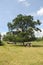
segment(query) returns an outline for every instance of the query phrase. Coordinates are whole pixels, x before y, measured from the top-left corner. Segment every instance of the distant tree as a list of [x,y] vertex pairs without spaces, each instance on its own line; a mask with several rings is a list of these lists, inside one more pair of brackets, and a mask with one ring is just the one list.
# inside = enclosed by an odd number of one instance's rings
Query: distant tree
[[0,42],[1,40],[1,33],[0,35]]

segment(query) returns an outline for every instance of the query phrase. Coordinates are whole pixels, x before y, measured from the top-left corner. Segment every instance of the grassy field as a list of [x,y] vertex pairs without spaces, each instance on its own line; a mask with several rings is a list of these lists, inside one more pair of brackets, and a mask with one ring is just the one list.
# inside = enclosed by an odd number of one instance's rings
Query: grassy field
[[[0,46],[0,65],[43,65],[43,47],[28,47],[16,46],[9,44],[5,44],[4,46]],[[43,41],[39,42],[33,42],[33,46],[35,43],[35,45],[39,44],[37,45],[43,45]]]

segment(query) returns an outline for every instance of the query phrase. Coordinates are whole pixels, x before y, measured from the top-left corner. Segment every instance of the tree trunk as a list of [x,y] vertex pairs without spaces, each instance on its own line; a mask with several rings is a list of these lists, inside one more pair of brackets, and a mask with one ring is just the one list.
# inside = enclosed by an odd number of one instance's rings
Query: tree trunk
[[16,41],[15,44],[16,46]]
[[29,42],[29,47],[31,47],[31,42]]
[[23,45],[24,47],[24,43],[23,41]]

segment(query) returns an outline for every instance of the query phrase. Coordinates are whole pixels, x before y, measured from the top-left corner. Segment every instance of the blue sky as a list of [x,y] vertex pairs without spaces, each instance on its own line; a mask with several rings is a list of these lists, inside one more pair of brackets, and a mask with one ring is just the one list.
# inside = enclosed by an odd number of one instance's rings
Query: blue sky
[[43,0],[0,0],[0,31],[1,33],[9,31],[8,30],[7,23],[12,21],[12,19],[13,19],[19,14],[33,15],[35,20],[38,19],[40,20],[42,24],[40,25],[42,26],[38,26],[43,30]]

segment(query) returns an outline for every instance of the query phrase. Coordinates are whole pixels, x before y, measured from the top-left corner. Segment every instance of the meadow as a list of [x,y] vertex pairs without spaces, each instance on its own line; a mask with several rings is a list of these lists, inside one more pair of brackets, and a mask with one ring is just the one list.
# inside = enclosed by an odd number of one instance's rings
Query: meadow
[[[16,46],[14,44],[7,44],[6,42],[4,46],[0,46],[0,65],[43,65],[43,46],[42,45],[43,45],[43,41],[37,41],[37,42],[36,41],[32,43],[32,45],[40,45],[36,47],[36,46],[35,47],[24,47],[24,46]],[[41,46],[40,46],[41,45]]]

